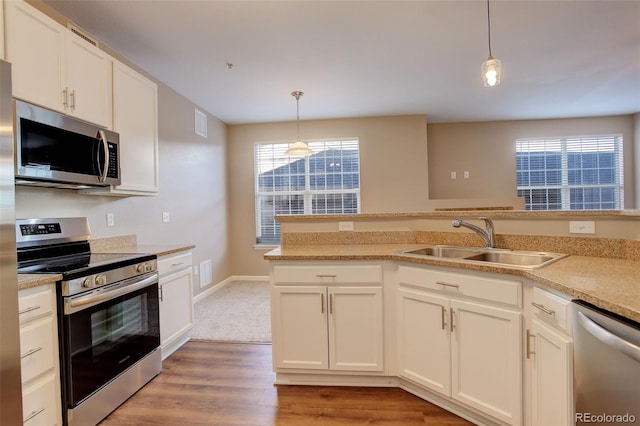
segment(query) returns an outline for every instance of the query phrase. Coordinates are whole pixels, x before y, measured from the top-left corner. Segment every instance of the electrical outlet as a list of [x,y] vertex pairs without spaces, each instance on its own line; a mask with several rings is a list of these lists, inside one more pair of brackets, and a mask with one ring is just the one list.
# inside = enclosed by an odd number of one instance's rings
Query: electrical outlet
[[110,212],[106,214],[107,221],[107,225],[108,227],[112,227],[115,226],[114,215],[114,214]]
[[338,226],[338,230],[341,231],[353,231],[354,229],[354,222],[350,221],[346,222],[347,221],[339,221]]
[[167,223],[170,222],[170,213],[168,212],[163,212],[162,215],[162,221],[163,223]]
[[453,171],[451,171],[450,174],[450,178],[453,180],[457,179],[457,172]]
[[469,179],[470,177],[470,172],[468,171],[464,171],[463,174],[464,179]]
[[576,234],[595,234],[595,221],[569,221],[569,232]]

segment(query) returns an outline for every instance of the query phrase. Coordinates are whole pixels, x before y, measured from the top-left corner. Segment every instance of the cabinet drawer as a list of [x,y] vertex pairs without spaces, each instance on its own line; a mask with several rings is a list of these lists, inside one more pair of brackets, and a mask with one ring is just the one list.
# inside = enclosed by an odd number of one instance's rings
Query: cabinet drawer
[[24,425],[33,426],[45,426],[58,424],[57,405],[55,396],[57,391],[55,380],[56,376],[52,374],[46,377],[42,380],[23,390],[23,417]]
[[522,303],[522,287],[521,282],[496,278],[465,274],[406,266],[401,265],[398,269],[398,284],[432,290],[444,293],[450,296],[456,296],[467,297],[495,302],[521,307]]
[[53,332],[54,328],[52,317],[47,317],[22,326],[20,330],[20,348],[21,360],[22,382],[25,383],[43,373],[54,369],[54,361],[57,357],[54,350]]
[[544,321],[560,329],[570,333],[570,325],[568,321],[570,305],[570,301],[538,287],[534,287],[533,292],[532,310],[534,315]]
[[291,284],[298,283],[324,284],[339,283],[382,283],[382,267],[379,265],[370,265],[348,266],[329,265],[321,266],[273,266],[272,279],[276,284],[281,283]]
[[157,263],[158,267],[158,272],[160,276],[165,276],[178,271],[188,268],[192,267],[192,252],[187,253],[167,256],[163,256],[159,258]]
[[53,310],[53,286],[44,286],[40,287],[35,287],[19,291],[19,298],[18,302],[19,306],[19,316],[21,324],[47,315],[51,314]]

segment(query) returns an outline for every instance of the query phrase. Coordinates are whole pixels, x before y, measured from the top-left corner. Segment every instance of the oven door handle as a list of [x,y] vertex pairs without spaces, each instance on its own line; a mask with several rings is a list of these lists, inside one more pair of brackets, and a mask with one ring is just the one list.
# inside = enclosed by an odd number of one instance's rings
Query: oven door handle
[[153,274],[141,280],[137,277],[127,280],[114,288],[98,293],[75,299],[66,299],[64,303],[64,311],[65,315],[69,315],[106,301],[144,288],[158,283],[158,273],[153,273]]

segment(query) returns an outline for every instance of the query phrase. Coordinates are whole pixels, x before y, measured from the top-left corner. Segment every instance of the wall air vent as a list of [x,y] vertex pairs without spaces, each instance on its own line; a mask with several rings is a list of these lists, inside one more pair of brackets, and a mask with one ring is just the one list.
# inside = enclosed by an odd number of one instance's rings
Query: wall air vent
[[207,114],[195,108],[195,133],[207,139]]
[[70,31],[79,37],[91,44],[97,47],[99,47],[99,45],[98,40],[94,38],[87,33],[83,30],[74,24],[70,22],[68,22],[67,26]]

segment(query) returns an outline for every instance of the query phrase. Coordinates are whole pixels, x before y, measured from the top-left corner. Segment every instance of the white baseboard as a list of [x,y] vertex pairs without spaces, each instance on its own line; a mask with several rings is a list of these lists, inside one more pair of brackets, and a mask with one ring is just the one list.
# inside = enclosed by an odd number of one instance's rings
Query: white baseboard
[[230,284],[235,281],[262,281],[269,282],[269,276],[251,276],[235,275],[230,277],[229,277],[218,283],[209,287],[204,291],[200,293],[193,298],[193,303],[196,303],[219,290]]

